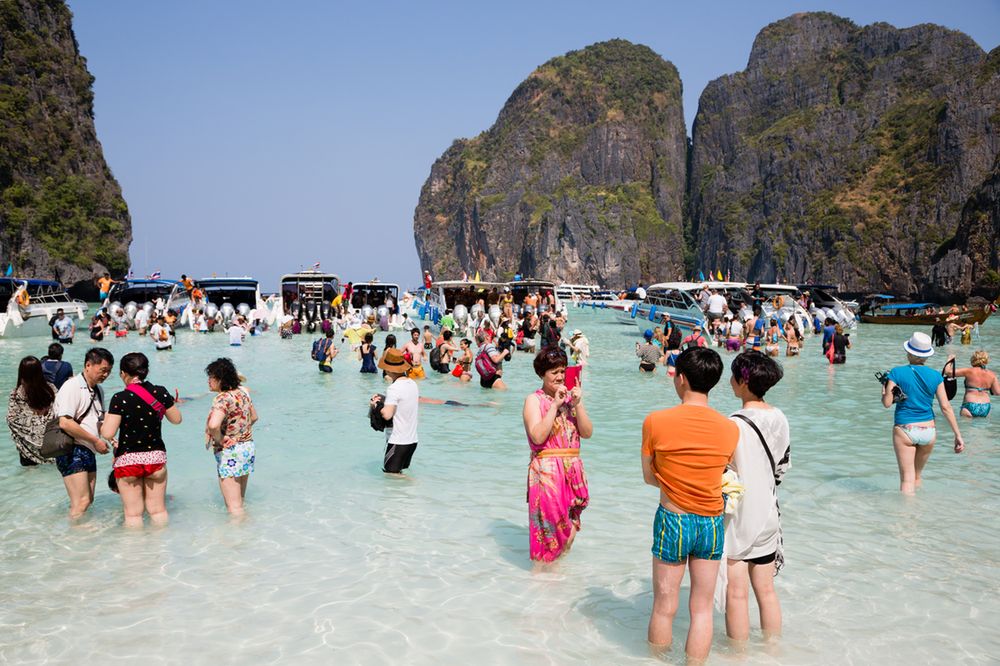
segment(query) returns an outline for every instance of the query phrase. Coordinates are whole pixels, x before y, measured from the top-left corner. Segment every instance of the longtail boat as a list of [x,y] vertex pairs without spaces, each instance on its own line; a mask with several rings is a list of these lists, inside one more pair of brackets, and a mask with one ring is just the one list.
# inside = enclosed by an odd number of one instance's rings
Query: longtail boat
[[886,302],[874,304],[859,316],[863,323],[905,325],[931,326],[955,321],[960,324],[982,324],[998,307],[998,300],[981,306],[954,308],[946,308],[934,303],[906,303]]

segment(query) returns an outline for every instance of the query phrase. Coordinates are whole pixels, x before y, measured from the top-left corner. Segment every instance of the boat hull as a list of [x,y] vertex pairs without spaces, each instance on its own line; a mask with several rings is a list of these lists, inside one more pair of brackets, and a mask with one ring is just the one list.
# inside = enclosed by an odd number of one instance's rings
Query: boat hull
[[930,326],[948,323],[950,317],[957,314],[957,319],[951,320],[963,324],[982,324],[992,313],[986,309],[973,309],[952,313],[919,314],[909,315],[894,315],[864,314],[860,316],[862,323],[876,324]]
[[78,335],[82,332],[86,333],[87,325],[85,318],[87,311],[87,306],[79,301],[69,301],[31,305],[20,323],[15,322],[8,313],[0,313],[0,339],[6,339],[51,336],[52,332],[48,322],[58,309],[62,308],[67,315],[75,320]]

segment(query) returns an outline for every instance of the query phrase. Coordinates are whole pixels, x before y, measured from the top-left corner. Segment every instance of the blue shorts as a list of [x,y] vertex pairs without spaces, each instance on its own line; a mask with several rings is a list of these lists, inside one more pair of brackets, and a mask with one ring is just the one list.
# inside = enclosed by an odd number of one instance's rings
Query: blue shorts
[[978,403],[962,402],[961,409],[968,410],[972,417],[986,417],[989,415],[991,408],[991,402]]
[[665,562],[676,563],[686,562],[689,556],[694,558],[710,560],[720,560],[723,553],[724,537],[723,516],[704,516],[693,514],[675,514],[659,505],[654,519],[652,555]]
[[89,449],[79,445],[74,445],[72,452],[64,456],[59,456],[55,458],[56,466],[63,477],[82,472],[87,472],[96,473],[97,469],[96,462],[96,455]]

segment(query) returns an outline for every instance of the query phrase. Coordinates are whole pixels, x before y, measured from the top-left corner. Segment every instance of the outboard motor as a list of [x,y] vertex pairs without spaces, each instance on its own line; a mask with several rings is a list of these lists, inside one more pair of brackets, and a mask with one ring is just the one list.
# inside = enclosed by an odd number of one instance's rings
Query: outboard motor
[[322,319],[331,319],[332,310],[329,303],[324,302],[321,306],[321,313]]
[[384,331],[388,331],[389,309],[387,306],[383,305],[376,308],[376,316],[380,330]]
[[481,319],[484,311],[483,307],[478,303],[474,303],[471,307],[469,311],[472,318],[477,321]]
[[538,307],[538,312],[540,315],[548,311],[549,310],[548,305],[544,304],[540,304]]
[[360,311],[361,318],[363,322],[367,322],[374,313],[373,308],[369,305],[364,305]]
[[494,327],[497,327],[499,324],[501,314],[501,310],[499,305],[495,304],[490,304],[488,312],[488,316]]
[[238,314],[243,316],[249,318],[249,314],[252,308],[246,303],[241,303],[237,306],[236,310]]
[[129,301],[124,307],[126,321],[130,326],[134,327],[135,317],[139,309],[138,305],[133,301]]
[[218,312],[222,315],[224,325],[228,328],[234,317],[235,313],[235,307],[230,303],[223,303]]
[[457,304],[452,311],[452,316],[457,328],[461,330],[466,328],[469,317],[468,309],[463,304]]
[[534,307],[530,305],[526,305],[523,309],[524,316],[528,316],[534,313]]
[[300,302],[297,301],[292,303],[289,307],[289,314],[296,320],[302,320],[302,307]]

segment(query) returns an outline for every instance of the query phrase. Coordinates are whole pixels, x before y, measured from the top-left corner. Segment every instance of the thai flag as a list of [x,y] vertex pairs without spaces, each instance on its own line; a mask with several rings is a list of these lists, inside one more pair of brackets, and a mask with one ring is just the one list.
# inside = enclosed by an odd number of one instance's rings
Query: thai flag
[[151,279],[156,280],[161,278],[161,272],[159,271],[155,271],[148,277]]
[[130,269],[127,276],[127,279],[133,279],[134,277],[134,271]]
[[320,262],[318,261],[313,264],[312,270],[319,270],[320,266]]

